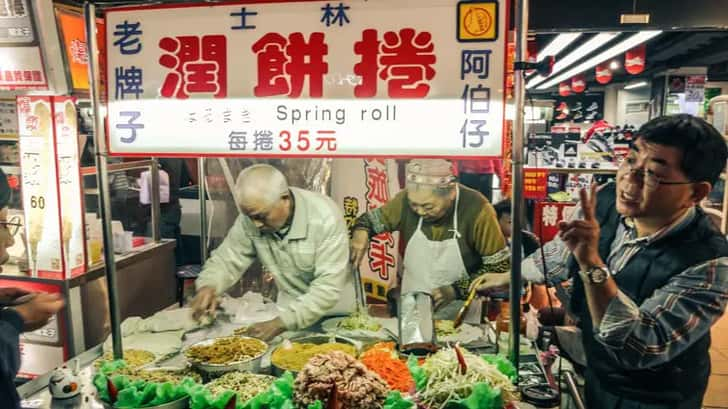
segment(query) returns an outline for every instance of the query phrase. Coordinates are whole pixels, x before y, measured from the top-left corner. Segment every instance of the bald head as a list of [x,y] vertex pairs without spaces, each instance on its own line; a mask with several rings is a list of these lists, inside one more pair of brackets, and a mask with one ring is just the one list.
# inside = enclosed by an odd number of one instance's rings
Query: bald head
[[272,205],[282,197],[288,195],[288,185],[285,177],[279,170],[272,166],[265,164],[256,164],[242,170],[237,178],[235,190],[235,198],[238,205],[244,207],[252,205]]
[[292,199],[285,176],[278,170],[270,165],[258,164],[249,167],[240,172],[236,183],[235,192],[236,202],[242,213],[248,216],[261,233],[270,233],[278,231],[290,222],[292,215]]

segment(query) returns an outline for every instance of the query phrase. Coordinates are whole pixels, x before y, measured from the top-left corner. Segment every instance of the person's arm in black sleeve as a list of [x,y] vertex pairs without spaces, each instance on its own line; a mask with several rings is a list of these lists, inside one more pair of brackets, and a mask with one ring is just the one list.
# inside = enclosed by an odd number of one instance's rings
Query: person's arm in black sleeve
[[17,312],[11,309],[4,309],[0,311],[0,400],[3,408],[14,408],[19,407],[19,399],[15,387],[14,380],[19,370],[20,366],[19,336],[23,328],[23,320]]

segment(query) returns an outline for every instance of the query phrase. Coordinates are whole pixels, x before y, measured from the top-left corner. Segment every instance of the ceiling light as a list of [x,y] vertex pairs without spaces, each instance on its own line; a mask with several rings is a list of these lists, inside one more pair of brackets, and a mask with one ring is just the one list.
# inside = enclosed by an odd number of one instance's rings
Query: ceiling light
[[646,86],[648,85],[647,81],[641,81],[635,83],[629,84],[625,86],[624,87],[625,90],[629,90]]
[[[556,74],[600,47],[615,38],[620,33],[601,33],[594,36],[586,42],[578,47],[562,59],[557,60],[552,69],[552,76]],[[548,79],[540,75],[538,75],[526,84],[526,88],[529,89]]]
[[538,89],[545,89],[551,87],[560,82],[572,77],[585,71],[608,59],[612,58],[633,48],[638,45],[643,43],[659,35],[663,31],[641,31],[631,36],[625,40],[569,70],[560,75],[553,77],[548,81],[538,86]]
[[556,37],[542,50],[538,52],[537,62],[541,61],[548,56],[556,56],[565,48],[579,37],[582,33],[562,33]]
[[616,60],[612,60],[609,66],[609,68],[612,70],[617,70],[620,66],[619,62]]

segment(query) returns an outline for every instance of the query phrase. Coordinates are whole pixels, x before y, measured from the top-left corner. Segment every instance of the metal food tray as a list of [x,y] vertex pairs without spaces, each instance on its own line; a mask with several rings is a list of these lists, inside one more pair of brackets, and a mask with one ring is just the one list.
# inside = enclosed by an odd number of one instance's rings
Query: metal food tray
[[[201,341],[191,345],[184,350],[184,355],[193,368],[208,375],[221,375],[228,372],[238,371],[256,373],[261,371],[263,357],[267,352],[270,346],[265,342],[256,338],[240,336],[236,337],[219,337]],[[187,357],[187,352],[192,348],[198,346],[208,346],[219,340],[230,338],[250,339],[260,342],[265,346],[265,350],[256,356],[246,360],[231,362],[223,364],[212,364],[194,360]]]
[[[354,346],[358,355],[361,351],[361,345],[352,339],[340,336],[330,335],[311,335],[302,337],[289,339],[290,342],[295,343],[307,343],[319,345],[333,342],[347,344]],[[279,367],[273,363],[272,355],[277,350],[283,346],[279,345],[271,352],[271,370],[273,375],[277,377],[281,376],[286,372],[291,372],[295,377],[299,371]]]

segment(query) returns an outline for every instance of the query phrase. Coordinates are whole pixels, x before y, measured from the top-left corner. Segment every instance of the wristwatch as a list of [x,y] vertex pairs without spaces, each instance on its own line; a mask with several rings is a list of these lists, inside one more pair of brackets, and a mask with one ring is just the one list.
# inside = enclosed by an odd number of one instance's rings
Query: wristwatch
[[581,279],[593,284],[601,284],[607,281],[607,280],[611,274],[608,268],[604,266],[593,266],[584,271],[580,271]]

